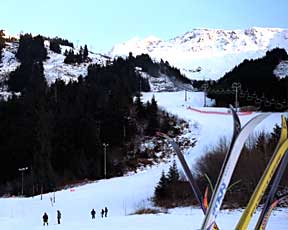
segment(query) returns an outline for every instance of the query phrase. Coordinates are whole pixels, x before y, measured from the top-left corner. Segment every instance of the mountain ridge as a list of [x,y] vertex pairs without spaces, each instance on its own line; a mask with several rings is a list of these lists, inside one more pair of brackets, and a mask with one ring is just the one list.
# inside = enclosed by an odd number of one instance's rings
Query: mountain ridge
[[181,69],[181,72],[191,79],[196,79],[200,80],[207,79],[211,79],[216,80],[246,59],[252,59],[259,58],[265,55],[266,51],[270,50],[277,47],[288,50],[288,29],[282,28],[272,28],[251,27],[251,28],[242,30],[240,29],[232,30],[197,28],[168,40],[162,40],[154,36],[150,36],[142,40],[138,38],[134,38],[123,43],[117,44],[107,53],[110,57],[127,56],[130,51],[135,55],[146,53],[150,56],[158,61],[162,59]]

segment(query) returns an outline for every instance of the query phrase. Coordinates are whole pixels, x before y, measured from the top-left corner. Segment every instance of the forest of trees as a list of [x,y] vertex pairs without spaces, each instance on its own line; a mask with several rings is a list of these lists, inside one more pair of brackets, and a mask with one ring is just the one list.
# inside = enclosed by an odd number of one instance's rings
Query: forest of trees
[[[139,149],[143,137],[154,135],[157,130],[167,132],[171,127],[171,118],[165,111],[160,111],[154,98],[149,102],[145,103],[140,100],[140,85],[142,91],[150,91],[148,80],[143,78],[135,71],[135,67],[139,66],[156,73],[160,65],[152,62],[149,56],[141,55],[136,57],[130,56],[126,59],[120,58],[113,60],[108,66],[89,65],[87,77],[79,76],[78,80],[67,84],[59,80],[49,86],[44,75],[43,62],[47,57],[47,51],[42,37],[25,34],[20,37],[19,48],[16,56],[21,63],[10,75],[7,82],[10,92],[21,92],[20,96],[14,95],[6,101],[0,101],[0,129],[6,131],[0,132],[0,194],[19,194],[21,184],[19,168],[29,167],[25,174],[25,185],[24,194],[29,195],[52,190],[73,182],[86,179],[91,180],[104,178],[103,169],[103,143],[110,144],[107,148],[107,177],[122,175],[130,163],[128,159],[140,157],[149,157],[148,154]],[[169,64],[163,64],[169,71]],[[173,74],[178,71],[172,68]]]
[[80,46],[79,52],[75,54],[73,50],[73,49],[68,50],[70,51],[65,50],[64,55],[66,56],[64,60],[64,63],[69,64],[79,63],[78,64],[82,63],[86,61],[88,61],[88,49],[86,44],[84,47]]
[[[233,91],[232,84],[235,83],[240,83],[242,88],[238,90],[238,99],[241,106],[254,106],[264,111],[285,111],[288,107],[288,76],[280,79],[275,76],[273,72],[277,65],[283,60],[288,60],[288,55],[284,49],[276,48],[270,51],[267,51],[264,57],[254,60],[245,60],[240,64],[227,73],[221,78],[215,82],[207,82],[209,86],[208,95],[209,98],[215,99],[216,103],[216,106],[227,106],[230,104],[234,105],[235,97],[235,88]],[[204,82],[194,81],[193,85],[199,88]]]

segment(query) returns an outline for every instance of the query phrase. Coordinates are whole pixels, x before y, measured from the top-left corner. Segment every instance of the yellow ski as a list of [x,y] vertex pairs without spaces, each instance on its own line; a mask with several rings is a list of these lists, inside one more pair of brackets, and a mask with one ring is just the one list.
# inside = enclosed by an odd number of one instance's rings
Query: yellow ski
[[261,199],[276,170],[281,160],[288,148],[287,129],[286,119],[282,114],[281,118],[282,120],[282,124],[281,135],[279,141],[273,154],[260,180],[251,197],[247,206],[238,223],[236,227],[236,230],[246,230],[248,226],[253,214]]

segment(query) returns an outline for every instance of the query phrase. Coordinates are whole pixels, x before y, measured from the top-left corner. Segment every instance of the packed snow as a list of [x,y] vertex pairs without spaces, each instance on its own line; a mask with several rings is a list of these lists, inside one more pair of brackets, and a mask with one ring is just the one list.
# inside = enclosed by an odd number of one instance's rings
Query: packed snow
[[[7,230],[29,230],[48,229],[71,230],[113,229],[122,230],[151,230],[200,229],[204,216],[198,207],[175,208],[159,214],[133,215],[136,210],[144,208],[153,207],[151,200],[155,187],[159,180],[162,170],[167,171],[174,157],[171,156],[170,162],[162,163],[122,177],[96,181],[80,186],[71,187],[55,193],[44,194],[42,200],[40,196],[25,198],[16,197],[8,198],[0,198],[0,228]],[[156,93],[144,93],[143,101],[149,100],[154,95],[158,105],[167,111],[184,119],[189,123],[190,131],[184,134],[188,137],[198,139],[195,147],[188,148],[185,152],[185,157],[193,171],[193,166],[198,158],[204,154],[206,149],[214,146],[221,137],[231,138],[232,132],[232,119],[226,108],[203,107],[204,101],[203,93],[188,92],[187,101],[185,101],[185,92]],[[230,230],[235,227],[243,211],[244,210],[222,210],[218,216],[217,222],[221,230]],[[288,226],[288,209],[278,208],[272,215],[266,229],[285,230]],[[258,126],[256,132],[264,129],[269,133],[276,123],[280,124],[280,113],[273,113]],[[248,115],[242,115],[240,117],[242,125],[258,113],[252,113]],[[42,226],[42,216],[45,211],[49,216],[49,226]],[[101,218],[100,210],[106,206],[109,210],[107,218]],[[56,216],[56,210],[62,211],[62,223],[58,226]],[[260,211],[258,209],[248,229],[253,229]],[[201,110],[210,111],[210,114],[201,113],[187,109],[189,106]],[[90,212],[93,207],[96,211],[96,219],[91,219]],[[227,114],[213,114],[218,111],[227,112]],[[211,105],[214,101],[206,100]],[[55,203],[52,202],[55,194]],[[177,160],[178,168],[181,168]]]

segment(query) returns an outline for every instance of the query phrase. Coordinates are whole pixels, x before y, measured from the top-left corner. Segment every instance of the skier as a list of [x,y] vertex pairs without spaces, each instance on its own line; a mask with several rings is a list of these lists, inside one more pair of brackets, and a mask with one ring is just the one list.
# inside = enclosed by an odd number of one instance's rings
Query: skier
[[57,220],[58,224],[60,224],[61,214],[61,213],[58,209],[57,212]]
[[45,212],[43,216],[43,226],[45,226],[45,223],[48,227],[48,216],[46,212]]
[[106,217],[107,217],[108,209],[106,206],[104,210],[105,216]]
[[101,211],[101,216],[103,219],[104,213],[105,212],[103,208]]
[[95,216],[96,212],[93,208],[91,212],[92,218],[93,219],[95,219]]

